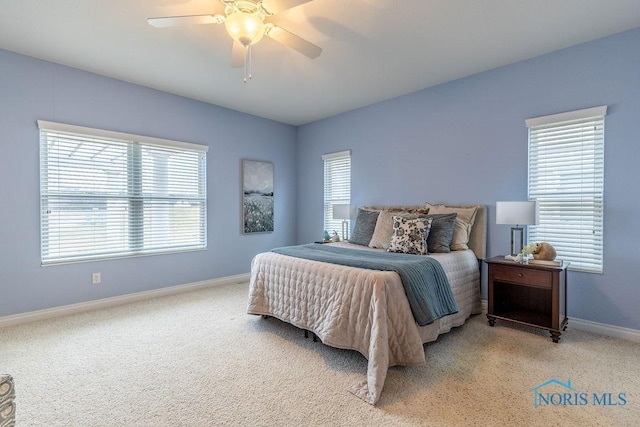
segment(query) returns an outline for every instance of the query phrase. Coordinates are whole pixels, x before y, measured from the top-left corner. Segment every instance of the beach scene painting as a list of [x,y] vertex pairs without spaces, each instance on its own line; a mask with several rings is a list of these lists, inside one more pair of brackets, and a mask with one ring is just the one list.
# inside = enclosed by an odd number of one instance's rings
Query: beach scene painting
[[242,174],[243,180],[242,184],[243,194],[243,233],[260,233],[273,232],[274,228],[274,167],[272,162],[249,160],[243,159],[242,164]]

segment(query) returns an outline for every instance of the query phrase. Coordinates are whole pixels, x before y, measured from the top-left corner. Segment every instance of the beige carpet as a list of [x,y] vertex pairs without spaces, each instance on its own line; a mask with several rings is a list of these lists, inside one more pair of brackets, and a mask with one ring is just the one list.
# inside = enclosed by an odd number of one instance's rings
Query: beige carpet
[[[499,324],[491,329],[483,316],[473,316],[467,324],[425,346],[427,366],[391,368],[378,406],[370,406],[346,391],[348,386],[365,378],[366,360],[358,353],[330,348],[305,337],[302,331],[274,319],[267,320],[245,314],[247,284],[217,287],[50,320],[0,329],[0,372],[10,373],[16,381],[17,426],[174,426],[257,425],[300,426],[305,425],[384,426],[389,425],[478,426],[585,426],[604,425],[631,426],[640,425],[640,344],[594,335],[569,328],[560,344],[553,344],[545,333]],[[553,378],[564,383],[570,379],[573,392],[585,395],[586,405],[535,405],[532,389]],[[626,401],[626,405],[594,405],[591,395],[611,393],[610,403]],[[553,384],[547,387],[548,393],[564,393],[563,388]]]

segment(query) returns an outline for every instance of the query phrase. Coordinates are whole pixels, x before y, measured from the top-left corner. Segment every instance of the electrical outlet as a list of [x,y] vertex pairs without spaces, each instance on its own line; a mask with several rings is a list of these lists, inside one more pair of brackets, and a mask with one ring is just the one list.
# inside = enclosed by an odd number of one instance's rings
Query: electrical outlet
[[92,283],[95,284],[100,284],[101,282],[101,273],[97,272],[92,274]]

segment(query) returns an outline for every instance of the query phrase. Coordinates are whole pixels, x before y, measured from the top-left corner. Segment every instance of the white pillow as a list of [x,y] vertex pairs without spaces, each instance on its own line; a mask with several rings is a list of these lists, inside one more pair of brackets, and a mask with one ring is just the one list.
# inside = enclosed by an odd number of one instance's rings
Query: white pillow
[[[391,240],[391,237],[393,233],[393,219],[394,213],[389,211],[381,211],[378,216],[374,232],[369,243],[369,247],[381,249],[387,249]],[[397,211],[394,215],[398,215]]]

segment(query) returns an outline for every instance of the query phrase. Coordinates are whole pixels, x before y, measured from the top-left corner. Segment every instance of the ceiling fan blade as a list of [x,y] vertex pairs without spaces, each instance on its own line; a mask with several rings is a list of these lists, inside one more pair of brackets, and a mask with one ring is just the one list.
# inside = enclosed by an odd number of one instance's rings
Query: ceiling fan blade
[[268,12],[272,14],[276,14],[285,10],[290,9],[295,7],[309,2],[314,0],[263,0],[262,5]]
[[235,68],[241,68],[244,66],[245,56],[246,52],[244,47],[240,43],[233,41],[232,44],[231,62],[231,66]]
[[178,16],[164,17],[148,18],[147,20],[150,25],[159,28],[187,25],[200,24],[219,24],[224,22],[225,18],[224,16],[218,14],[214,15],[198,15]]
[[280,27],[274,25],[267,31],[266,35],[285,46],[293,49],[312,59],[317,58],[322,52],[322,48],[321,48],[302,38]]

